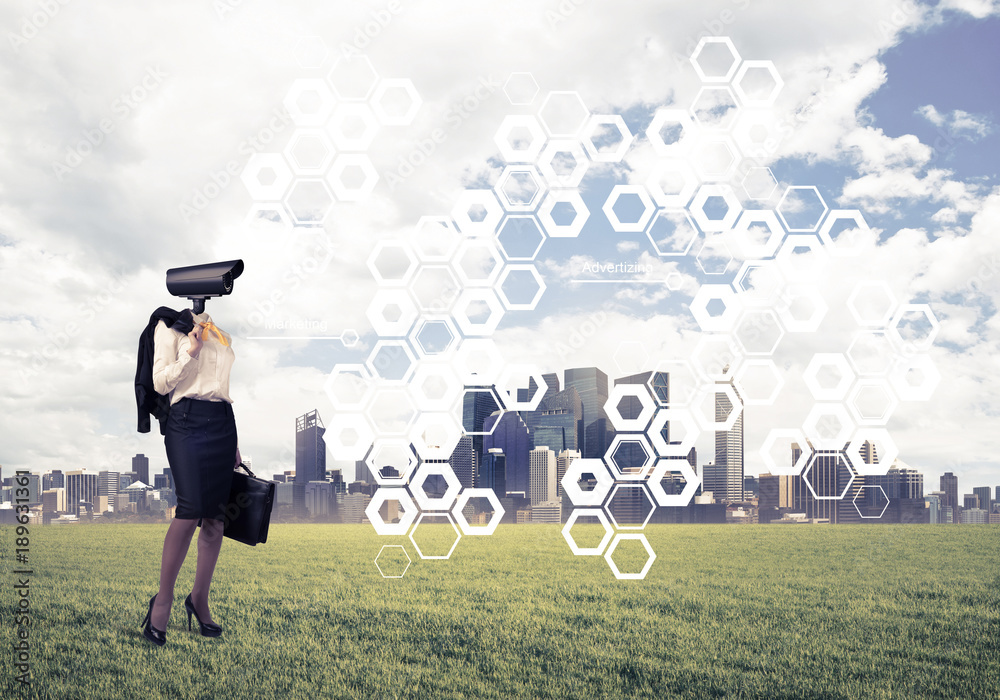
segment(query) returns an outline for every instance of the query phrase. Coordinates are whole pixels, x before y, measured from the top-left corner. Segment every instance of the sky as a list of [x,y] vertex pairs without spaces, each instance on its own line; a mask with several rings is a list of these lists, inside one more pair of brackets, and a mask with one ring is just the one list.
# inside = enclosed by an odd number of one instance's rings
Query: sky
[[[926,3],[850,0],[837,4],[636,1],[625,6],[573,0],[482,5],[442,1],[329,4],[217,0],[142,7],[120,2],[72,3],[5,2],[0,9],[5,38],[0,72],[5,108],[0,124],[0,458],[6,476],[16,469],[129,469],[131,455],[146,453],[154,473],[167,466],[160,435],[136,433],[133,382],[137,339],[153,308],[187,303],[166,293],[163,272],[172,267],[241,257],[247,266],[232,296],[208,301],[208,313],[234,337],[237,360],[230,383],[244,453],[264,475],[294,468],[294,418],[316,408],[334,436],[357,439],[360,413],[335,409],[324,387],[332,371],[386,358],[368,312],[379,294],[398,299],[400,286],[375,280],[368,262],[378,247],[415,243],[422,218],[453,220],[467,191],[492,188],[507,175],[497,135],[508,117],[558,132],[575,92],[588,115],[619,115],[634,139],[620,160],[590,158],[580,183],[557,182],[542,189],[577,194],[590,213],[578,236],[546,236],[533,261],[516,259],[504,289],[515,302],[531,290],[529,264],[546,287],[532,310],[506,310],[494,331],[476,342],[496,348],[509,375],[519,378],[524,364],[546,372],[596,364],[611,376],[699,361],[703,347],[732,332],[753,343],[789,297],[736,301],[754,311],[705,328],[691,310],[711,286],[732,284],[744,260],[758,257],[729,231],[701,231],[687,255],[661,257],[645,232],[614,230],[604,206],[617,185],[646,191],[664,161],[694,163],[714,134],[757,138],[728,175],[707,183],[731,187],[737,209],[780,209],[789,221],[810,221],[814,187],[829,210],[856,211],[872,230],[853,255],[830,255],[817,266],[791,253],[779,270],[790,290],[820,296],[829,310],[816,330],[785,333],[773,353],[742,358],[758,369],[770,359],[783,387],[770,404],[745,406],[746,472],[767,470],[758,451],[772,429],[802,429],[818,401],[806,380],[816,355],[845,353],[861,334],[885,327],[859,323],[848,306],[888,292],[895,310],[928,308],[938,327],[930,343],[919,343],[930,322],[917,310],[902,316],[893,362],[914,362],[941,379],[926,400],[901,400],[881,422],[906,463],[923,471],[928,492],[945,470],[958,473],[961,489],[999,484],[997,364],[1000,194],[995,155],[1000,147],[996,90],[1000,3],[977,0]],[[769,107],[741,105],[732,132],[703,130],[660,152],[645,132],[659,110],[700,109],[706,123],[725,118],[725,81],[703,82],[690,58],[705,37],[705,69],[712,75],[726,36],[743,61],[771,61],[783,84]],[[379,176],[369,193],[337,194],[319,227],[275,222],[269,185],[277,161],[297,183],[284,201],[303,223],[324,196],[320,178],[340,166],[349,185],[363,163]],[[367,413],[377,427],[399,417],[398,387],[389,387]],[[745,178],[768,167],[777,184],[771,196],[751,200]],[[334,150],[351,158],[325,161],[316,145],[333,137],[328,120],[342,119]],[[377,73],[369,99],[351,100],[362,66]],[[877,377],[842,391],[841,404],[888,385]],[[512,251],[526,245],[525,218],[499,238]],[[703,428],[696,441],[700,465],[712,459],[714,434]],[[623,220],[645,209],[632,194],[614,209]],[[706,189],[705,218],[719,218],[726,206]],[[453,356],[414,362],[428,371],[457,366]],[[357,447],[331,440],[330,462],[350,457]],[[481,241],[491,236],[460,230],[454,241]],[[260,167],[270,167],[254,190],[245,183]]]

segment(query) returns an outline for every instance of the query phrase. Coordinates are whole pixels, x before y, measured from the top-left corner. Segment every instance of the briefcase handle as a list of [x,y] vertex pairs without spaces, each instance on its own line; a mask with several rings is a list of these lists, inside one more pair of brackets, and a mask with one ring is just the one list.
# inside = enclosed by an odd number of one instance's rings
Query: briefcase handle
[[255,475],[245,463],[242,462],[234,468],[234,471],[241,468],[252,478],[256,478]]

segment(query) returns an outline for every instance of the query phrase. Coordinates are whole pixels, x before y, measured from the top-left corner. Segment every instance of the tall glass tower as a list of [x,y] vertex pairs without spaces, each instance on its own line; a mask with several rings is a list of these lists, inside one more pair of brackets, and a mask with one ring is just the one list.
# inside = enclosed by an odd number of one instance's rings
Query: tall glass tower
[[324,438],[325,428],[316,409],[296,419],[296,457],[295,482],[304,484],[310,481],[326,481],[326,447]]
[[603,458],[611,440],[609,433],[607,415],[604,407],[608,398],[608,376],[595,366],[587,368],[574,368],[565,370],[565,387],[575,389],[579,396],[582,404],[582,428],[579,441],[579,448],[584,458]]
[[[731,502],[743,501],[744,467],[744,412],[740,409],[740,413],[730,430],[716,431],[715,442],[715,459],[711,476],[707,465],[705,471],[705,490],[712,490],[716,500],[727,500]],[[717,392],[715,402],[715,422],[723,422],[728,418],[734,406],[726,394]]]

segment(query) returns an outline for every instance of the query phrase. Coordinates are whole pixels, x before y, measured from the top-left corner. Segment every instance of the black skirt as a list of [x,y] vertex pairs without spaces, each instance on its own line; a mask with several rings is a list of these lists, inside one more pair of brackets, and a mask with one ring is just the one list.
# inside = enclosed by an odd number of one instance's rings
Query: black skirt
[[172,473],[177,501],[175,517],[181,519],[224,519],[224,510],[228,502],[238,442],[236,426],[231,404],[224,401],[215,402],[188,398],[184,398],[171,406],[164,437],[167,457]]

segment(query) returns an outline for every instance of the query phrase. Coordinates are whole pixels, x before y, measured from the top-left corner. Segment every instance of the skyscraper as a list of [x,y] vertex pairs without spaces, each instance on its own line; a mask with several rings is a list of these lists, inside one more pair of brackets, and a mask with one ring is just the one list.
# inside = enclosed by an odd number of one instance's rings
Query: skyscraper
[[301,416],[296,419],[296,449],[295,482],[303,484],[313,481],[325,481],[326,471],[326,446],[323,437],[325,430],[318,411],[314,410]]
[[[705,490],[712,490],[717,501],[724,500],[738,502],[743,500],[744,466],[743,446],[744,442],[744,414],[741,409],[731,429],[716,431],[715,440],[715,459],[711,475],[707,467],[705,473]],[[725,422],[735,408],[727,394],[717,391],[715,395],[715,419],[717,423]]]
[[483,433],[489,431],[484,426],[487,419],[493,414],[501,409],[490,387],[466,387],[466,391],[463,397],[463,405],[462,424],[465,432],[473,437],[473,448],[478,456],[485,453]]
[[[615,385],[624,384],[641,384],[646,385],[655,403],[665,405],[669,403],[669,374],[665,372],[647,372],[640,373],[619,378],[614,381]],[[628,397],[632,400],[628,414],[623,412],[623,418],[630,419],[636,417],[642,408],[639,400],[633,397]],[[670,444],[669,423],[661,429],[661,434],[665,443]]]
[[148,485],[151,484],[149,473],[149,460],[143,453],[138,453],[132,459],[132,467],[131,471],[135,472],[138,476],[138,480]]
[[563,493],[562,480],[572,460],[581,458],[581,453],[577,450],[563,450],[556,455],[556,493],[557,497],[562,498]]
[[65,474],[66,482],[67,511],[72,514],[77,514],[81,503],[96,504],[99,493],[99,474],[85,469],[70,471]]
[[116,471],[99,471],[99,486],[98,495],[108,497],[108,506],[116,510],[117,498],[119,491],[119,480],[120,474]]
[[478,459],[473,447],[473,436],[464,435],[459,440],[452,454],[448,460],[455,474],[464,488],[471,488],[476,486],[475,481]]
[[972,492],[978,496],[979,503],[979,507],[989,513],[991,510],[991,489],[988,487],[975,487]]
[[556,497],[556,475],[557,469],[555,452],[546,447],[537,447],[530,451],[530,478],[529,497],[532,505],[554,501]]
[[536,410],[520,412],[523,419],[529,430],[533,446],[546,446],[557,452],[578,449],[583,412],[582,403],[575,388],[570,387],[562,391],[547,394]]
[[609,425],[605,408],[608,396],[608,377],[604,372],[594,367],[587,368],[574,368],[565,370],[565,387],[576,389],[582,404],[582,433],[579,440],[578,447],[584,458],[602,458],[610,444]]
[[477,487],[492,489],[498,498],[506,498],[506,477],[505,464],[506,458],[500,449],[494,448],[489,450],[482,460],[477,481]]
[[43,491],[58,488],[64,488],[65,486],[64,474],[61,470],[55,469],[50,472],[43,475],[42,481],[43,487]]
[[513,411],[498,411],[489,416],[484,424],[487,434],[482,436],[484,453],[488,453],[490,449],[500,449],[505,456],[506,489],[508,493],[521,492],[527,496],[529,491],[529,452],[532,446],[530,433],[527,426],[518,413]]
[[945,499],[942,508],[952,508],[952,523],[959,523],[958,484],[958,477],[951,472],[947,472],[940,477],[940,489],[945,495]]

